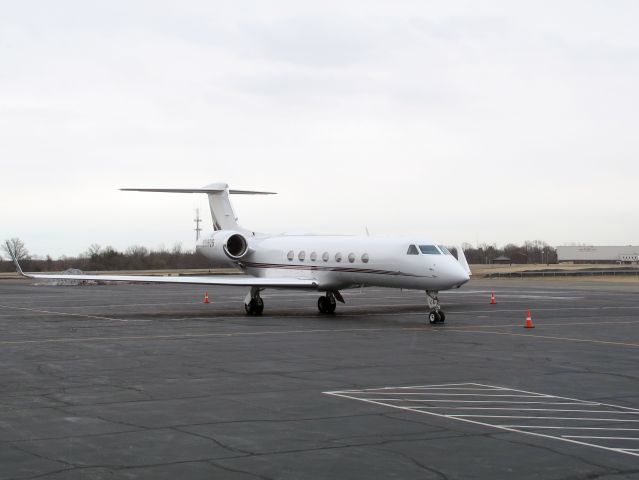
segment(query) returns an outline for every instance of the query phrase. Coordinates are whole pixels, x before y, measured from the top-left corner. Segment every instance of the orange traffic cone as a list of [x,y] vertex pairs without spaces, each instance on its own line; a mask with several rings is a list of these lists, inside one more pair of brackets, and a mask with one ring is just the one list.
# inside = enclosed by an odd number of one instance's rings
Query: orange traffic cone
[[491,292],[491,297],[490,304],[492,305],[497,304],[495,295],[494,290],[492,291]]
[[209,300],[208,292],[205,292],[203,303],[207,304],[210,303]]
[[524,328],[535,328],[533,323],[530,309],[528,309],[526,318]]

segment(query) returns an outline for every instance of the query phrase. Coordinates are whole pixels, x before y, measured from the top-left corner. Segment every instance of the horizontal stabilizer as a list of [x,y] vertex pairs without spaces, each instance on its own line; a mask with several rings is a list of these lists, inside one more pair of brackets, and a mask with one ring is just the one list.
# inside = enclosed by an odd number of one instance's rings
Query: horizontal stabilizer
[[[226,190],[223,188],[213,188],[203,187],[205,188],[185,189],[180,189],[174,188],[170,189],[148,188],[125,188],[119,189],[122,191],[157,192],[164,193],[197,193],[210,194],[221,193]],[[248,190],[242,190],[230,189],[228,193],[233,194],[267,195],[276,194],[275,192],[254,191]]]
[[214,230],[231,230],[250,233],[250,231],[243,228],[237,223],[237,218],[230,203],[229,194],[258,195],[271,195],[276,193],[271,192],[248,190],[229,189],[228,184],[219,182],[207,185],[200,188],[122,188],[123,191],[153,192],[168,193],[196,193],[207,194],[213,223]]

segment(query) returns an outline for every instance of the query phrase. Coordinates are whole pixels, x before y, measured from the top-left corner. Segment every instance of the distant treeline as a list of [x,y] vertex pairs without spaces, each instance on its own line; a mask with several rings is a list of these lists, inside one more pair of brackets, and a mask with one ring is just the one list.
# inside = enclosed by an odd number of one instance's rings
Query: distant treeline
[[[62,257],[53,260],[48,254],[45,258],[30,255],[22,242],[18,239],[9,239],[11,251],[16,251],[22,267],[25,271],[42,272],[61,271],[71,268],[75,268],[85,271],[116,270],[149,270],[213,268],[222,266],[194,251],[183,250],[179,243],[170,249],[161,248],[157,250],[151,250],[141,246],[132,246],[121,252],[109,246],[103,247],[96,244],[90,246],[87,251],[76,257]],[[499,248],[494,244],[481,244],[475,247],[468,243],[461,244],[469,264],[512,263],[557,263],[556,249],[541,241],[527,241],[523,245],[509,244]],[[6,242],[3,246],[3,259],[0,263],[0,272],[14,271],[14,265],[9,260]]]
[[[511,243],[499,248],[494,244],[488,244],[484,243],[474,247],[468,243],[462,244],[467,261],[471,264],[513,263],[520,264],[524,264],[529,263],[533,264],[548,263],[552,264],[557,263],[557,253],[555,248],[540,240],[527,241],[522,245]],[[511,261],[499,260],[500,257],[507,257]]]

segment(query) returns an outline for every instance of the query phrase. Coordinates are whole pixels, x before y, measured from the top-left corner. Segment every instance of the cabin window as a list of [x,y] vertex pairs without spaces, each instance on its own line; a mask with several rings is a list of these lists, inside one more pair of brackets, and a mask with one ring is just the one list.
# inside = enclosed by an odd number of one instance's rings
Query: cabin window
[[354,253],[350,253],[348,256],[348,260],[350,263],[354,263],[356,257]]
[[341,262],[342,260],[342,254],[339,252],[335,254],[335,261],[337,262]]
[[304,261],[305,257],[305,251],[300,251],[298,255],[298,259],[301,261]]
[[291,261],[294,259],[294,253],[292,250],[287,253],[287,258],[290,262]]
[[410,245],[407,252],[408,255],[417,255],[420,253],[415,245]]
[[435,245],[420,245],[419,247],[420,251],[424,254],[427,254],[440,255],[441,253],[437,248]]
[[366,253],[364,253],[361,257],[361,261],[364,263],[368,263],[369,261],[369,255]]
[[447,255],[451,255],[452,257],[452,253],[444,246],[442,245],[438,245],[439,249],[445,254]]
[[328,262],[329,258],[329,254],[328,252],[324,252],[322,256],[322,259],[324,262]]
[[310,255],[310,260],[314,262],[317,260],[317,253],[313,251]]

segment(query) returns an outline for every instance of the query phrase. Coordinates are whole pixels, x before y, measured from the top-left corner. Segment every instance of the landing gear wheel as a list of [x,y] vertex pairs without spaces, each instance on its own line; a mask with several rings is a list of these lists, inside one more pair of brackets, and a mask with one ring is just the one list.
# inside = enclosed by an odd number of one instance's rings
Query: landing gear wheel
[[438,296],[438,292],[434,291],[426,290],[427,298],[427,304],[430,311],[428,315],[429,323],[432,324],[440,323],[444,323],[446,318],[444,312],[440,310],[440,302]]
[[332,303],[329,299],[329,308],[328,312],[329,314],[333,314],[335,312],[336,308],[336,303],[334,299],[333,299]]
[[323,296],[320,296],[317,303],[319,312],[322,313],[328,313],[329,306],[329,302],[327,297]]
[[443,311],[431,311],[428,316],[428,319],[430,324],[443,323],[445,322],[445,315]]
[[331,314],[335,312],[336,308],[336,301],[334,295],[327,294],[327,295],[319,297],[317,303],[319,312],[325,314]]
[[261,288],[256,287],[252,287],[249,293],[245,297],[244,301],[246,314],[249,315],[261,315],[264,310],[264,302],[260,295]]
[[257,297],[250,300],[248,304],[245,304],[245,310],[248,315],[262,315],[264,308],[264,303],[261,297]]
[[256,302],[255,309],[255,313],[256,315],[260,315],[263,313],[264,309],[264,302],[262,298],[261,297],[257,297],[255,300]]

